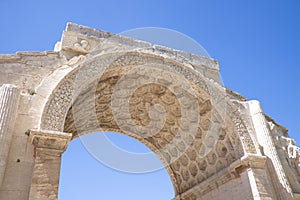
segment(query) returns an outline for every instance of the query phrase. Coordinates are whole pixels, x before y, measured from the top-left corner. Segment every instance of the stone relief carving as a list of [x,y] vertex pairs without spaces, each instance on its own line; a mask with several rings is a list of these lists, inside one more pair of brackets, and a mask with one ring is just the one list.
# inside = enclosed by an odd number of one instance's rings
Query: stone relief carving
[[65,151],[70,140],[72,135],[69,133],[62,133],[53,131],[49,131],[45,132],[41,131],[31,130],[30,133],[30,140],[34,147],[39,148],[52,149],[57,150],[61,152]]
[[79,56],[75,56],[66,62],[65,64],[69,66],[75,65],[85,60],[83,59],[86,59],[86,56],[80,55]]
[[268,121],[269,127],[271,131],[273,140],[277,151],[285,172],[286,172],[288,178],[294,192],[300,192],[300,148],[296,146],[296,143],[294,139],[288,137],[287,131],[285,128],[281,127],[275,123],[270,119]]
[[[73,109],[70,109],[72,102],[76,101],[81,94],[74,93],[78,88],[73,86],[82,86],[83,91],[88,91],[91,84],[98,81],[95,99],[96,119],[85,119],[87,122],[81,121],[80,124],[86,125],[87,129],[81,128],[79,129],[94,131],[91,127],[95,127],[95,123],[100,123],[102,130],[121,132],[113,114],[110,106],[111,96],[113,92],[114,86],[120,78],[129,68],[142,66],[146,64],[156,65],[160,64],[172,73],[179,74],[189,80],[193,89],[197,90],[200,112],[200,120],[199,129],[194,136],[186,135],[184,141],[188,141],[188,145],[175,134],[183,123],[179,119],[181,115],[177,99],[166,88],[155,85],[150,85],[139,88],[130,99],[129,106],[133,123],[143,126],[148,124],[152,114],[148,112],[147,105],[156,104],[162,105],[167,110],[165,126],[163,126],[159,133],[152,137],[147,137],[140,140],[146,144],[150,144],[154,153],[163,148],[171,141],[175,143],[174,148],[169,148],[157,154],[166,163],[171,163],[170,167],[174,174],[176,181],[177,193],[181,193],[196,185],[211,176],[231,163],[246,152],[255,153],[255,147],[248,133],[247,129],[235,108],[226,100],[227,111],[225,116],[212,110],[212,101],[220,102],[227,97],[222,96],[224,89],[218,85],[205,79],[201,74],[194,72],[188,67],[186,68],[175,62],[155,56],[138,53],[126,53],[119,55],[105,55],[99,58],[95,58],[82,63],[79,68],[70,73],[59,85],[52,95],[45,109],[42,120],[41,129],[61,131],[66,123],[65,131],[76,133],[76,129],[74,129],[73,113]],[[219,133],[215,146],[203,158],[199,156],[202,144],[211,125],[215,124],[214,130]],[[103,76],[96,77],[96,73]],[[80,83],[76,82],[80,76]],[[103,75],[104,71],[109,75]],[[133,133],[131,136],[137,138]],[[227,123],[227,127],[222,125]],[[140,130],[135,132],[140,134]],[[183,154],[178,154],[183,150]],[[119,93],[121,96],[126,94]],[[157,107],[158,111],[162,108]],[[157,114],[152,113],[153,117]]]
[[[27,52],[16,55],[1,55],[5,70],[4,75],[11,70],[11,66],[16,64],[22,73],[23,81],[16,81],[16,86],[24,88],[24,81],[32,85],[31,96],[21,92],[20,104],[12,102],[19,113],[14,117],[18,123],[13,128],[13,145],[9,145],[9,165],[3,167],[5,174],[4,184],[0,192],[0,198],[20,198],[20,188],[25,199],[29,194],[29,199],[57,199],[61,155],[65,151],[70,140],[88,133],[98,131],[111,131],[131,136],[149,147],[161,160],[169,174],[175,189],[176,199],[205,199],[212,198],[221,199],[227,195],[235,199],[250,199],[258,197],[273,199],[298,199],[300,195],[300,151],[293,139],[289,138],[286,130],[264,114],[258,102],[249,101],[232,91],[221,86],[218,63],[214,60],[132,39],[82,27],[73,24],[69,24],[54,52],[36,53]],[[39,75],[39,80],[28,80],[32,74]],[[2,83],[11,82],[10,74]],[[5,119],[6,127],[14,122]],[[3,108],[7,109],[7,102],[4,98]],[[25,135],[18,135],[26,130]],[[38,127],[32,131],[31,127]],[[25,159],[18,159],[23,155]]]
[[[208,88],[209,82],[203,82],[204,77],[199,74],[195,72],[191,72],[190,69],[185,69],[181,67],[177,64],[172,62],[169,64],[157,56],[141,55],[141,53],[127,53],[125,54],[104,56],[102,59],[95,59],[91,61],[85,62],[80,72],[80,75],[83,75],[82,82],[94,79],[92,78],[97,71],[98,73],[101,66],[109,66],[111,69],[117,66],[132,65],[141,65],[149,62],[156,63],[164,63],[170,67],[177,73],[180,73],[189,79],[193,80],[196,85],[209,93],[213,99],[220,100],[218,99],[223,98],[217,95],[220,93],[216,92],[224,89],[216,84],[214,84]],[[72,84],[74,85],[75,74],[77,72],[75,71],[71,74],[74,76],[69,76],[62,82],[68,82],[68,86],[65,86],[66,83],[62,84],[53,95],[56,96],[56,100],[60,98],[65,100],[62,101],[70,102],[69,97],[72,97]],[[49,120],[44,122],[44,117],[48,115],[44,112],[42,123],[42,127],[51,130],[62,130],[64,118],[58,116],[50,121]],[[239,133],[246,133],[247,131],[246,127],[243,124],[242,120],[238,120],[236,127],[239,129]],[[44,109],[48,112],[59,108],[55,106],[56,102],[51,98],[52,103],[49,103],[48,106],[51,106],[51,109]],[[251,141],[251,137],[246,134],[243,138],[242,136],[241,139]],[[252,141],[247,145],[253,146]],[[67,94],[68,98],[63,97]],[[235,112],[235,115],[238,115],[238,112]],[[56,123],[61,125],[59,126],[55,125]],[[227,109],[235,109],[230,107]],[[56,114],[58,112],[52,111]],[[143,59],[140,57],[146,57]],[[62,94],[61,98],[59,94]],[[251,148],[255,149],[254,147]]]
[[[177,132],[180,127],[181,123],[180,119],[181,115],[178,102],[174,95],[168,89],[156,84],[145,85],[137,89],[131,97],[129,102],[131,117],[137,125],[148,125],[151,113],[147,109],[147,104],[156,103],[165,108],[167,112],[166,122],[161,130],[153,136],[147,132],[143,133],[138,131],[133,131],[131,136],[141,141],[145,144],[151,144],[153,151],[167,164],[172,163],[170,166],[175,174],[176,181],[179,187],[179,191],[184,191],[202,181],[216,172],[222,169],[237,158],[234,150],[234,146],[238,146],[236,141],[237,137],[231,137],[227,132],[235,131],[228,128],[223,128],[219,141],[211,154],[208,154],[207,158],[197,158],[199,154],[199,150],[202,144],[202,139],[209,127],[207,123],[211,117],[211,107],[209,103],[209,96],[203,92],[200,96],[203,98],[199,102],[199,107],[201,107],[201,114],[200,118],[202,119],[195,137],[190,136],[190,140],[188,139],[189,135],[185,138],[180,137]],[[105,74],[98,84],[96,95],[96,108],[97,120],[103,131],[114,130],[114,131],[124,133],[124,130],[121,130],[115,120],[110,104],[115,85],[122,75],[117,71],[113,73],[108,72],[109,77]],[[79,114],[85,117],[83,122],[79,122],[75,128],[74,121],[74,110],[70,109],[68,113],[66,121],[65,132],[76,132],[76,130],[85,130],[91,127],[93,122],[88,116],[89,111],[83,110],[78,110]],[[162,151],[171,141],[173,145]],[[120,102],[119,106],[123,106]],[[77,127],[81,125],[85,127]],[[85,98],[83,95],[81,98]]]
[[90,51],[90,46],[88,42],[89,41],[87,41],[83,39],[81,40],[80,41],[80,42],[75,43],[74,46],[74,50],[75,50],[82,53],[88,53],[89,49]]

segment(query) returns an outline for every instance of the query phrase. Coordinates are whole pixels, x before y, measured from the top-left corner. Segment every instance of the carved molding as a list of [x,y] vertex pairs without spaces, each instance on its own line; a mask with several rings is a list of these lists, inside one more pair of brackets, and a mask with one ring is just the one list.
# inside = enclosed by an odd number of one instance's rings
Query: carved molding
[[[118,53],[99,55],[92,58],[86,58],[86,61],[80,64],[60,82],[49,99],[44,110],[40,126],[41,129],[59,131],[63,131],[66,118],[73,103],[78,100],[81,91],[96,91],[97,88],[88,88],[95,82],[99,82],[104,73],[114,69],[117,72],[122,76],[122,72],[128,67],[139,67],[147,65],[160,65],[163,69],[179,75],[190,82],[191,87],[201,90],[208,94],[212,101],[216,102],[213,113],[216,118],[211,120],[223,123],[230,123],[234,126],[233,130],[228,131],[228,135],[231,137],[230,141],[226,140],[228,144],[222,142],[210,153],[206,155],[203,160],[199,154],[199,147],[203,142],[198,144],[196,149],[191,150],[196,152],[196,159],[190,161],[189,165],[185,165],[188,155],[184,155],[171,165],[174,174],[170,177],[175,177],[176,181],[175,187],[177,193],[181,193],[204,180],[225,167],[236,159],[243,156],[245,152],[255,154],[256,149],[243,120],[236,108],[225,95],[225,89],[216,83],[207,79],[202,75],[189,66],[185,66],[184,64],[155,55],[133,52],[127,52],[123,53]],[[112,116],[107,113],[107,110],[103,111],[105,104],[102,104],[99,108],[105,118],[103,123],[110,123]],[[160,146],[164,146],[168,140],[168,136],[164,139],[158,139],[157,141]],[[89,120],[83,123],[83,118],[82,124],[88,126],[90,124],[97,123],[97,121]],[[161,157],[168,159],[168,155],[176,153],[175,149]],[[103,98],[108,95],[107,91],[103,90],[104,94],[99,96]],[[222,106],[226,108],[226,112],[218,112],[223,109]],[[109,104],[109,98],[102,101]],[[233,148],[225,151],[225,146]],[[201,126],[205,127],[205,120],[203,120],[204,124]],[[116,129],[118,127],[110,127]],[[218,160],[219,156],[222,159]]]
[[[42,116],[41,129],[60,131],[63,130],[66,114],[71,104],[72,99],[77,99],[74,95],[74,86],[81,85],[76,78],[80,74],[82,84],[86,84],[99,78],[97,72],[101,74],[103,67],[109,69],[109,68],[122,67],[128,65],[135,65],[137,66],[149,63],[155,64],[156,63],[163,63],[169,70],[182,75],[202,89],[210,94],[213,100],[217,101],[225,97],[222,95],[224,89],[220,86],[211,82],[194,70],[190,69],[190,67],[186,67],[182,64],[158,56],[133,52],[129,52],[125,53],[119,54],[118,53],[106,55],[98,56],[92,59],[89,59],[74,70],[61,81],[49,99]],[[255,147],[253,142],[244,123],[235,107],[226,100],[227,104],[228,112],[234,120],[234,122],[246,152],[251,153],[255,153]]]
[[34,149],[53,150],[58,151],[61,153],[63,153],[66,149],[72,137],[72,134],[70,133],[66,133],[54,131],[36,130],[30,130],[30,134],[29,137],[31,144],[36,148]]
[[197,185],[191,188],[185,192],[173,199],[175,200],[189,200],[194,198],[192,197],[200,197],[205,195],[205,194],[218,188],[219,186],[224,184],[239,177],[242,173],[249,169],[265,169],[266,165],[267,158],[264,156],[260,156],[248,154],[232,163],[229,167],[215,174],[211,177]]
[[53,131],[37,130],[31,130],[30,132],[29,139],[35,150],[34,155],[35,160],[33,169],[32,180],[29,197],[30,200],[38,200],[42,199],[57,200],[58,198],[58,188],[60,169],[61,158],[61,154],[65,151],[70,140],[71,140],[72,134]]
[[299,147],[296,146],[296,141],[288,136],[288,131],[283,127],[275,123],[272,119],[268,118],[267,119],[268,123],[277,152],[282,165],[291,186],[293,190],[293,192],[300,193],[300,160],[300,151]]
[[264,155],[270,158],[271,162],[267,163],[270,165],[271,175],[275,188],[278,193],[279,197],[283,199],[292,199],[292,191],[290,183],[288,181],[279,157],[274,144],[269,127],[259,102],[255,100],[249,102],[249,106],[253,124],[256,134],[258,141],[263,148]]

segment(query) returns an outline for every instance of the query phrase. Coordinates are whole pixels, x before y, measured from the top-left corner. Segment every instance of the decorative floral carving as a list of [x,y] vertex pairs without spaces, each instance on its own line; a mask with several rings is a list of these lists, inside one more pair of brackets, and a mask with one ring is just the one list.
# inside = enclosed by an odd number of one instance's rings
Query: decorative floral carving
[[[77,130],[90,132],[100,130],[94,127],[100,127],[104,130],[122,132],[120,126],[125,126],[129,122],[138,125],[135,130],[130,131],[131,136],[150,146],[165,163],[169,163],[176,181],[176,192],[181,193],[199,183],[217,171],[222,169],[244,154],[244,151],[251,153],[256,153],[255,147],[244,123],[233,105],[224,96],[224,90],[221,86],[209,81],[199,73],[178,63],[156,56],[139,53],[128,53],[120,55],[116,54],[99,56],[83,63],[66,77],[61,82],[50,97],[42,118],[41,129],[65,131],[81,134],[85,133],[76,132],[76,128],[81,127]],[[179,75],[190,81],[190,85],[196,92],[198,104],[200,121],[195,135],[188,135],[190,126],[185,126],[185,121],[180,117],[184,114],[180,108],[190,108],[194,105],[180,96],[185,96],[179,88],[173,87],[171,92],[166,85],[178,81],[172,77],[159,80],[163,84],[150,84],[140,87],[132,94],[128,93],[139,79],[132,77],[126,78],[126,83],[117,94],[114,106],[121,110],[124,106],[122,99],[130,97],[129,106],[129,115],[124,112],[113,113],[111,102],[115,86],[123,75],[134,67],[144,66],[146,64],[154,65],[163,64],[161,71],[166,70]],[[160,130],[154,130],[150,133],[138,127],[144,127],[155,120],[164,108],[166,112],[165,122]],[[209,154],[200,157],[200,150],[203,145],[203,141],[208,142],[209,136],[208,132],[213,124],[214,131],[221,133],[207,146]],[[94,105],[94,107],[80,107],[76,112],[71,106],[75,104],[81,106],[81,101],[87,97],[94,97],[89,99],[87,105]],[[85,117],[75,124],[73,115],[80,113]],[[171,140],[176,148],[169,148],[160,152]],[[218,112],[224,103],[226,104],[226,111]],[[86,115],[92,109],[95,113],[95,117]],[[182,131],[181,139],[178,135],[179,130]],[[187,173],[191,168],[191,175]],[[179,159],[173,159],[179,156]]]

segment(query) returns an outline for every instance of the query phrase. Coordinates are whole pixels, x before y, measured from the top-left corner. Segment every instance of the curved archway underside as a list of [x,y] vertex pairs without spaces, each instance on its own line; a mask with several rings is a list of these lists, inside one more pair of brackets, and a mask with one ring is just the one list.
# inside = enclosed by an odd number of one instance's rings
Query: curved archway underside
[[[84,134],[97,131],[113,131],[131,136],[143,143],[153,150],[162,161],[169,173],[173,183],[176,194],[182,194],[228,166],[246,153],[256,153],[255,147],[247,129],[239,113],[222,92],[223,88],[207,79],[202,75],[190,67],[183,64],[154,55],[132,52],[127,53],[102,55],[87,59],[76,67],[57,86],[44,110],[40,128],[47,130],[57,130],[72,133],[74,138]],[[155,74],[161,65],[167,73],[162,73],[162,82],[140,84],[141,76],[134,78],[132,71],[142,71],[147,68],[146,72]],[[193,91],[194,102],[184,101],[176,90],[176,83],[183,79]],[[191,131],[191,126],[186,126],[185,121],[186,115],[182,106],[192,109],[195,104],[199,111],[193,119],[199,119],[188,121],[197,127],[196,131]],[[154,130],[152,129],[142,129],[155,121],[156,114],[163,113],[161,107],[165,110],[164,122],[161,127],[153,132],[144,130]],[[139,86],[131,93],[121,92],[123,80]],[[127,99],[129,118],[124,109],[123,101],[117,102],[123,98]],[[183,90],[182,96],[191,95]],[[125,126],[132,123],[132,127]],[[218,103],[222,100],[222,104]]]
[[[4,144],[0,169],[0,199],[12,199],[33,200],[46,199],[57,200],[61,158],[71,140],[87,133],[112,131],[134,138],[148,147],[157,155],[168,172],[174,186],[175,200],[216,199],[251,199],[255,198],[282,199],[298,199],[300,194],[300,151],[293,139],[289,137],[288,130],[265,114],[259,101],[247,99],[233,91],[222,86],[219,74],[219,65],[216,60],[168,48],[94,29],[69,23],[54,51],[38,52],[21,52],[14,55],[0,55],[1,66],[4,67],[0,98],[1,115],[0,120],[0,138]],[[116,169],[129,172],[148,172],[162,167],[156,158],[154,167],[148,156],[125,153],[118,148],[109,150],[110,154],[106,158],[99,156],[96,139],[87,137],[92,144],[84,143],[90,153],[104,163]],[[126,168],[120,160],[128,160],[130,154],[130,158],[142,158],[143,162],[131,162],[133,169]],[[100,140],[101,134],[97,135],[102,146],[111,141]],[[117,157],[114,161],[108,160]]]

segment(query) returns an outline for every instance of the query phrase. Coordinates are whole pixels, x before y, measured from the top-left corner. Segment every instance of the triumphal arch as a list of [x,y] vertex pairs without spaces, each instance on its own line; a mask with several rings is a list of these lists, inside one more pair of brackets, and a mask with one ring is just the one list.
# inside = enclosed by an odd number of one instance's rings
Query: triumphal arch
[[54,51],[38,52],[21,52],[11,55],[0,55],[0,200],[57,200],[61,156],[71,140],[85,134],[97,131],[113,131],[133,137],[147,146],[158,156],[168,172],[173,184],[175,193],[174,200],[222,199],[275,199],[280,200],[299,199],[300,183],[299,150],[295,145],[295,141],[288,136],[287,129],[277,123],[264,113],[258,101],[254,100],[250,101],[233,91],[222,86],[219,74],[219,66],[216,60],[93,29],[69,23]]

